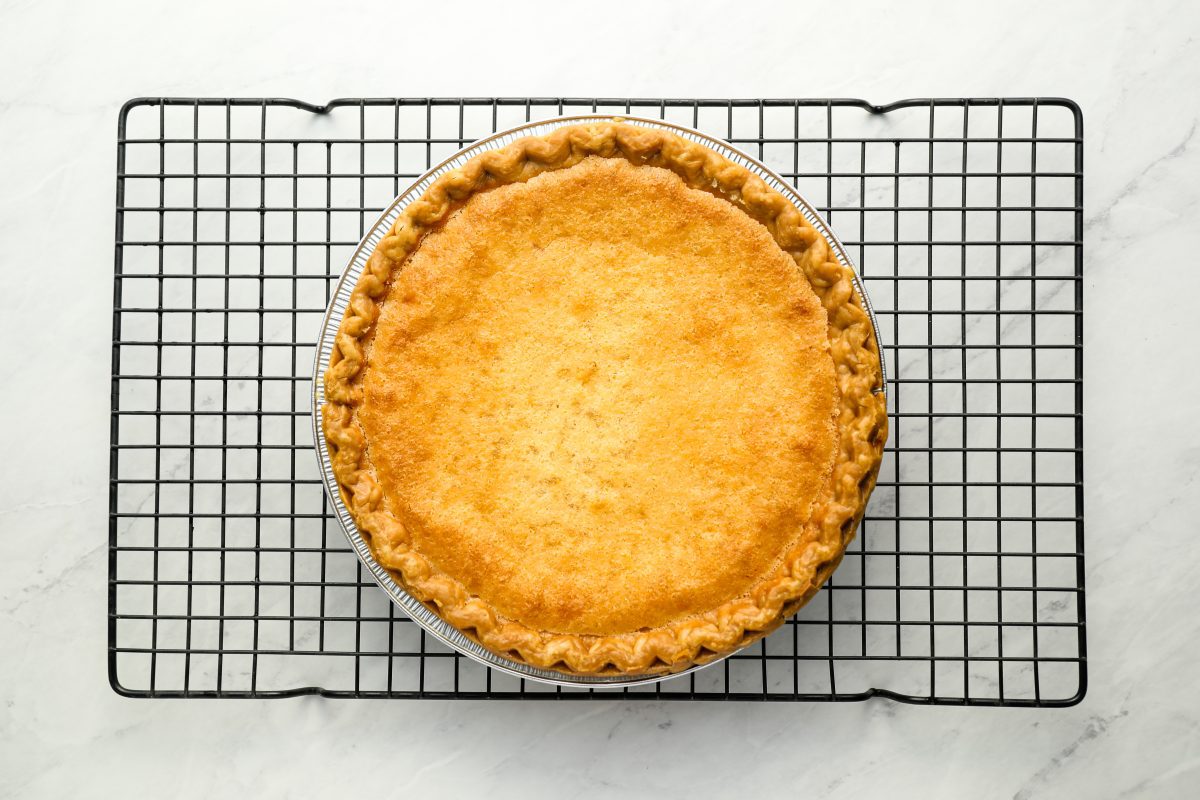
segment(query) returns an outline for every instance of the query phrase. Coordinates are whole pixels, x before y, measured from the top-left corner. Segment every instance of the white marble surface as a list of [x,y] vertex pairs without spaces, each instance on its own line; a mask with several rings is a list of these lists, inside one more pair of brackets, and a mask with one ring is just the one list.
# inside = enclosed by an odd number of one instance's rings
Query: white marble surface
[[[1200,385],[1194,365],[1199,248],[1200,6],[1188,2],[863,4],[671,3],[606,6],[582,15],[568,5],[458,4],[440,11],[329,3],[77,3],[0,2],[0,337],[9,342],[0,491],[0,795],[18,797],[111,796],[295,796],[382,792],[496,796],[678,796],[688,787],[716,795],[801,794],[811,797],[1189,797],[1200,783],[1200,700],[1194,678],[1200,658],[1200,614],[1197,609],[1200,437],[1193,422]],[[133,701],[112,694],[105,676],[105,586],[115,122],[122,101],[137,95],[331,97],[456,95],[857,96],[880,102],[912,96],[1063,95],[1083,105],[1086,129],[1086,475],[1090,689],[1082,705],[1065,710],[928,709],[877,702],[850,705],[449,703]]]

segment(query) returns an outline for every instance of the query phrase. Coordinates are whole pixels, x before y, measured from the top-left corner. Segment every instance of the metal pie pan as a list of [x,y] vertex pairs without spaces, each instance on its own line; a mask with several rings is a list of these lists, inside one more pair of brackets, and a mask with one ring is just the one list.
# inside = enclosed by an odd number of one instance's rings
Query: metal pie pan
[[[366,541],[344,503],[332,467],[320,420],[320,410],[325,401],[324,380],[335,339],[352,293],[371,254],[404,209],[420,197],[437,178],[483,152],[502,148],[522,137],[545,135],[563,126],[618,120],[630,124],[667,131],[704,145],[754,173],[791,202],[825,239],[841,264],[853,268],[847,253],[817,212],[789,183],[756,159],[722,141],[690,128],[658,120],[619,115],[594,114],[558,117],[524,124],[479,140],[425,173],[392,202],[361,240],[337,284],[324,318],[313,367],[312,422],[315,447],[326,492],[351,546],[379,586],[415,622],[443,644],[484,665],[516,677],[564,687],[603,688],[625,688],[682,676],[724,660],[733,652],[678,672],[665,674],[585,676],[540,668],[494,653],[439,616],[436,612],[406,591],[396,578],[375,560]],[[878,326],[867,297],[855,271],[855,289],[870,318],[878,347]],[[881,355],[880,361],[884,382],[876,391],[885,392],[886,378]]]

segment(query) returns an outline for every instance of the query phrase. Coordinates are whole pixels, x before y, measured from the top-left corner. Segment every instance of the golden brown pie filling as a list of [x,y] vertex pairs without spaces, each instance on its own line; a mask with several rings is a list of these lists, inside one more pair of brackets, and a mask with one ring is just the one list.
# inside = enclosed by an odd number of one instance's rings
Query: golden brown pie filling
[[839,560],[873,483],[886,430],[876,346],[846,271],[794,208],[750,173],[702,146],[665,132],[612,123],[568,128],[482,155],[440,179],[402,215],[370,260],[341,328],[326,383],[324,427],[343,495],[376,558],[413,593],[487,647],[538,666],[583,673],[675,671],[722,654],[766,633],[813,594]]

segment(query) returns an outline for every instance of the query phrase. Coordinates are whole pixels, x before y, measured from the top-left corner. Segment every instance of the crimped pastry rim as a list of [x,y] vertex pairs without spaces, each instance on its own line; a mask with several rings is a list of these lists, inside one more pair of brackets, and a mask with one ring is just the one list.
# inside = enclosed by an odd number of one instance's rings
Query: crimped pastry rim
[[[624,686],[655,681],[689,672],[722,659],[769,633],[809,598],[823,583],[839,560],[861,516],[878,468],[887,423],[883,402],[884,370],[878,343],[878,328],[864,292],[847,255],[813,207],[774,172],[749,155],[707,134],[660,120],[596,114],[531,122],[487,137],[462,150],[420,178],[391,204],[363,239],[337,285],[325,317],[314,365],[314,435],[327,492],[352,545],[381,587],[424,628],[451,647],[484,664],[517,676],[560,685]],[[545,139],[564,127],[589,125],[614,129],[630,126],[664,132],[699,151],[715,153],[723,166],[745,174],[734,193],[756,179],[767,195],[778,195],[803,218],[797,229],[810,228],[815,234],[809,247],[825,247],[828,267],[849,285],[842,292],[845,306],[866,314],[862,351],[873,359],[873,379],[864,391],[879,398],[875,422],[878,441],[874,443],[873,461],[857,484],[866,489],[842,526],[842,537],[835,550],[812,571],[811,588],[804,596],[787,598],[773,625],[741,631],[737,645],[714,652],[703,650],[693,654],[685,665],[654,661],[648,671],[595,674],[562,670],[565,659],[547,668],[507,657],[487,648],[416,598],[376,557],[344,499],[353,502],[355,497],[344,498],[331,461],[333,452],[321,424],[321,408],[338,404],[325,398],[325,373],[334,337],[345,323],[346,301],[362,279],[368,259],[408,208],[426,198],[428,190],[441,176],[472,161],[481,154],[507,147],[514,141],[529,137]],[[561,160],[541,171],[563,168]],[[522,165],[533,161],[524,149]],[[601,668],[610,670],[616,662],[606,662]],[[769,227],[774,235],[776,216]]]

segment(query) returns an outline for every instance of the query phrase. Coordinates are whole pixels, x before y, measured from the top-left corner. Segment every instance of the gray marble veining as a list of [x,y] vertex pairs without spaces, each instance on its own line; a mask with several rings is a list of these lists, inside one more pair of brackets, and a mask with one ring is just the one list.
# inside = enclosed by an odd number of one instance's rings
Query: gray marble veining
[[[0,329],[12,356],[2,400],[6,453],[0,473],[0,796],[293,796],[378,791],[505,796],[672,796],[698,784],[717,796],[794,792],[816,797],[1189,797],[1200,782],[1200,702],[1191,686],[1200,648],[1194,589],[1200,558],[1193,536],[1200,507],[1200,440],[1194,422],[1200,380],[1190,361],[1197,336],[1199,149],[1200,10],[1186,2],[967,5],[943,3],[798,9],[782,2],[750,11],[714,3],[670,3],[600,16],[564,32],[562,7],[350,10],[309,3],[278,8],[222,3],[171,8],[129,1],[105,6],[10,2],[0,7],[0,254]],[[113,183],[116,111],[132,95],[336,97],[409,95],[860,96],[880,103],[908,96],[1063,95],[1081,103],[1086,129],[1085,418],[1090,689],[1082,705],[1060,711],[921,708],[874,702],[854,705],[400,702],[146,702],[118,698],[105,681],[106,543]]]

